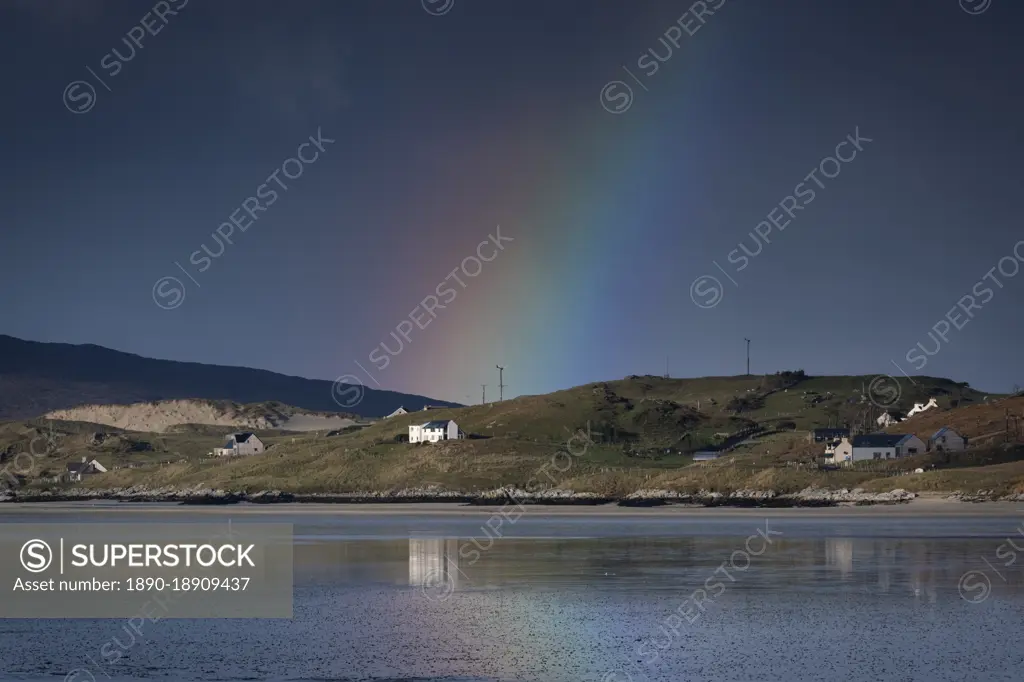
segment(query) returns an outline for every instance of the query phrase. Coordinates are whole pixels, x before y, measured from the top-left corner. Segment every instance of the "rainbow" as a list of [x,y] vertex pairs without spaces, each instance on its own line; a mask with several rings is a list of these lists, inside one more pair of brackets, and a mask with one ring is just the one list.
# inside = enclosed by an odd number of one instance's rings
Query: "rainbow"
[[[677,199],[688,181],[700,181],[696,169],[691,179],[680,173],[687,149],[678,141],[704,146],[707,130],[686,119],[695,116],[694,106],[682,98],[700,98],[702,89],[714,87],[710,70],[694,60],[694,50],[673,56],[647,83],[648,92],[634,85],[635,101],[626,113],[613,116],[600,106],[601,77],[626,78],[613,61],[606,74],[597,74],[589,97],[582,98],[576,116],[558,116],[559,124],[579,122],[574,135],[564,136],[539,117],[558,108],[536,100],[529,109],[539,112],[537,120],[509,120],[479,132],[462,132],[447,142],[436,183],[460,178],[466,167],[494,166],[494,159],[502,160],[500,178],[478,178],[452,195],[472,202],[466,214],[491,216],[472,226],[446,227],[427,232],[445,235],[447,270],[416,267],[418,281],[405,286],[429,294],[441,278],[500,224],[502,233],[514,239],[428,328],[418,334],[411,357],[397,359],[388,380],[402,389],[453,401],[479,403],[484,382],[489,400],[498,396],[496,363],[507,367],[505,397],[544,393],[632,373],[664,371],[664,342],[650,348],[650,357],[642,357],[636,347],[646,347],[643,328],[627,331],[643,288],[652,296],[649,284],[633,281],[637,259],[661,255],[659,262],[673,262],[661,252],[652,228],[667,228],[666,221],[683,217]],[[658,16],[650,20],[649,44],[665,55],[658,38],[675,17]],[[644,52],[642,47],[622,60],[632,65]],[[545,146],[539,140],[562,139],[556,148]],[[714,55],[705,50],[701,61],[713,62]],[[502,140],[493,139],[493,130],[503,130]],[[684,81],[690,91],[680,94]]]

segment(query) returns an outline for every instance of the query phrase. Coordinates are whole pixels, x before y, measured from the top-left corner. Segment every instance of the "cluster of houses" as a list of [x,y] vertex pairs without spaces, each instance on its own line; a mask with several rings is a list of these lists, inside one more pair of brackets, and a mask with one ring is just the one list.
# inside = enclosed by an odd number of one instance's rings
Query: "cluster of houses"
[[814,429],[809,436],[810,441],[825,444],[825,461],[830,464],[848,465],[858,461],[873,460],[881,460],[905,457],[932,451],[964,451],[967,447],[967,438],[948,427],[943,427],[930,436],[926,442],[913,434],[892,434],[880,433],[857,435],[851,437],[849,429],[833,428]]
[[[450,419],[431,420],[421,424],[415,424],[408,427],[408,439],[410,443],[433,443],[443,440],[455,440],[465,438],[465,434],[459,427],[455,421]],[[254,433],[248,432],[229,434],[224,445],[211,451],[213,456],[228,457],[260,454],[265,451],[265,445]],[[409,413],[401,407],[388,417]],[[434,406],[426,405],[423,410],[440,409]]]
[[[409,426],[409,443],[433,443],[444,440],[465,439],[465,434],[453,419],[432,420],[422,424]],[[219,457],[230,457],[256,455],[265,452],[266,446],[256,434],[249,432],[241,432],[228,435],[222,447],[212,449],[211,455]],[[80,482],[85,477],[95,474],[105,473],[109,470],[96,460],[83,457],[81,461],[68,464],[63,479],[70,482]],[[390,416],[407,413],[402,407]],[[439,409],[429,405],[424,410]]]
[[[217,456],[231,456],[259,454],[266,450],[262,441],[252,432],[230,434],[222,448],[214,448],[213,454]],[[82,457],[80,461],[67,464],[65,472],[54,480],[62,479],[67,482],[81,482],[84,478],[109,471],[99,460]],[[131,468],[138,465],[127,465]]]
[[[233,456],[258,454],[265,451],[265,447],[262,441],[253,433],[246,432],[229,435],[223,447],[214,449],[213,454],[217,456]],[[52,480],[62,480],[68,482],[81,482],[87,477],[109,471],[99,460],[82,457],[80,461],[67,464],[64,473]],[[130,468],[140,465],[126,465]]]

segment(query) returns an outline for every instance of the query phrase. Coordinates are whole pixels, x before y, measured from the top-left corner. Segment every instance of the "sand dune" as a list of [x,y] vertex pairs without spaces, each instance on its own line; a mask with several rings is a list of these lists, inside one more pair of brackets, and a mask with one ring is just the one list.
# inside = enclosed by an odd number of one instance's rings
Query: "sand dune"
[[243,405],[227,401],[187,400],[167,400],[123,405],[90,405],[48,412],[44,417],[48,419],[97,423],[128,430],[159,433],[183,424],[198,424],[257,430],[279,429],[297,431],[312,431],[344,428],[357,422],[350,415],[310,412],[277,403]]

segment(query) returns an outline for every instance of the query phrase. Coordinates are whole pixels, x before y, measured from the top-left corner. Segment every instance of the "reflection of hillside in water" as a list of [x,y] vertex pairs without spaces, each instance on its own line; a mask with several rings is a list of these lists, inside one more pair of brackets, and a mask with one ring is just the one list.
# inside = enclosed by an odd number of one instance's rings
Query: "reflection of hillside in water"
[[[966,571],[979,570],[989,575],[995,595],[1024,593],[1023,550],[1014,565],[1008,567],[996,554],[1007,535],[989,538],[775,537],[760,555],[751,555],[745,571],[730,565],[746,566],[746,536],[692,536],[677,538],[573,538],[501,539],[485,551],[477,550],[471,539],[431,537],[299,541],[293,549],[297,582],[348,584],[396,584],[431,588],[439,591],[513,587],[520,589],[643,591],[657,589],[690,591],[720,580],[729,589],[722,599],[733,598],[746,591],[806,591],[827,590],[913,596],[935,602],[937,593],[957,592],[958,581]],[[757,552],[763,545],[755,540],[749,544]],[[999,574],[985,563],[986,557]],[[1017,546],[1024,547],[1018,534]]]

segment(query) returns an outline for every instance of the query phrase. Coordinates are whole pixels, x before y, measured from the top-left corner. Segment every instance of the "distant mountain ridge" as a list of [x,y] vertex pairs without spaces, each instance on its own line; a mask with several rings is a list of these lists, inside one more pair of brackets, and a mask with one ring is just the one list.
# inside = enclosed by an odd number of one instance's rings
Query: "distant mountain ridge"
[[[49,412],[87,405],[121,404],[178,399],[228,400],[239,403],[278,402],[316,412],[343,412],[366,417],[382,417],[403,405],[408,409],[416,409],[425,404],[451,406],[458,404],[418,395],[362,387],[336,386],[330,381],[301,378],[258,369],[154,359],[90,344],[80,345],[28,341],[0,334],[0,419],[29,419]],[[361,398],[355,406],[349,404],[361,394]]]

